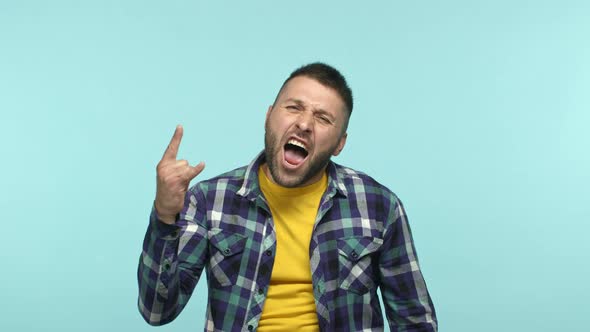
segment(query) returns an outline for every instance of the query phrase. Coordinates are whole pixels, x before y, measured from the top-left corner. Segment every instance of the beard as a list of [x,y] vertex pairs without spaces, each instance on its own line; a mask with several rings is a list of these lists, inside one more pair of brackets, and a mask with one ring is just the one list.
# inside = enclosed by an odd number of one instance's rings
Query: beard
[[283,146],[278,146],[278,140],[277,135],[269,130],[268,126],[265,126],[265,154],[267,166],[270,172],[273,181],[281,186],[289,188],[299,187],[307,183],[311,179],[319,173],[323,171],[329,162],[333,151],[337,148],[335,146],[326,151],[321,151],[316,155],[309,155],[306,161],[307,165],[303,165],[299,175],[281,174],[281,170],[279,168],[281,161],[277,160],[279,149],[283,149]]

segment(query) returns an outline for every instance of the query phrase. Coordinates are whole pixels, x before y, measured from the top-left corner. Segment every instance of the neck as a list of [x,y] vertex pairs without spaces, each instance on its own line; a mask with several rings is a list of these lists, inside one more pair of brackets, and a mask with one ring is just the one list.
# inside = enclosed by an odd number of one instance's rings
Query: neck
[[[305,187],[313,184],[321,180],[326,171],[327,166],[325,166],[319,171],[311,178],[305,182],[294,188],[301,187]],[[263,163],[260,167],[265,174],[268,179],[275,185],[283,187],[282,185],[276,182],[266,163]]]

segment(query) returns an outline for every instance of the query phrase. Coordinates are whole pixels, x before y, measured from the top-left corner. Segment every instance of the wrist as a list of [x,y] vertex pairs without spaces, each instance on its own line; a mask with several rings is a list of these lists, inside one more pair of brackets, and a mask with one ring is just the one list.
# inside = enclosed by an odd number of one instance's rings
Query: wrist
[[162,215],[158,214],[158,220],[159,220],[164,223],[171,225],[175,224],[176,218],[176,217],[174,214],[173,216],[167,215]]
[[154,205],[157,218],[159,220],[167,224],[175,224],[176,218],[178,214],[176,213],[171,213],[164,211],[160,208],[158,207],[157,200]]

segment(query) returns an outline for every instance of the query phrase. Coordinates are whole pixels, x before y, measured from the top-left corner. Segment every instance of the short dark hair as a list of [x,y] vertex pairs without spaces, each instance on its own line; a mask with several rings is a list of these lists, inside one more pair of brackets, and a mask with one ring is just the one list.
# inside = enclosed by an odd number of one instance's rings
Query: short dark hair
[[345,103],[349,118],[353,109],[353,99],[352,92],[343,75],[338,70],[331,66],[320,62],[315,62],[300,67],[291,73],[289,77],[284,82],[279,91],[279,93],[290,80],[296,77],[303,76],[311,78],[319,82],[319,83],[336,91]]

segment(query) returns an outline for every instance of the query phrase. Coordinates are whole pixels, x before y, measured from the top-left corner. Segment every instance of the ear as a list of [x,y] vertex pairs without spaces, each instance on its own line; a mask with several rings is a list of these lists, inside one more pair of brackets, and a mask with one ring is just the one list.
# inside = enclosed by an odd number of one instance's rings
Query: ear
[[267,110],[266,117],[266,121],[268,121],[271,111],[272,111],[273,105],[270,105]]
[[267,110],[265,117],[265,128],[267,127],[269,119],[273,106],[274,105],[270,105]]
[[344,133],[340,139],[338,144],[336,148],[333,152],[332,155],[334,156],[338,156],[343,149],[345,145],[347,137],[347,133]]

